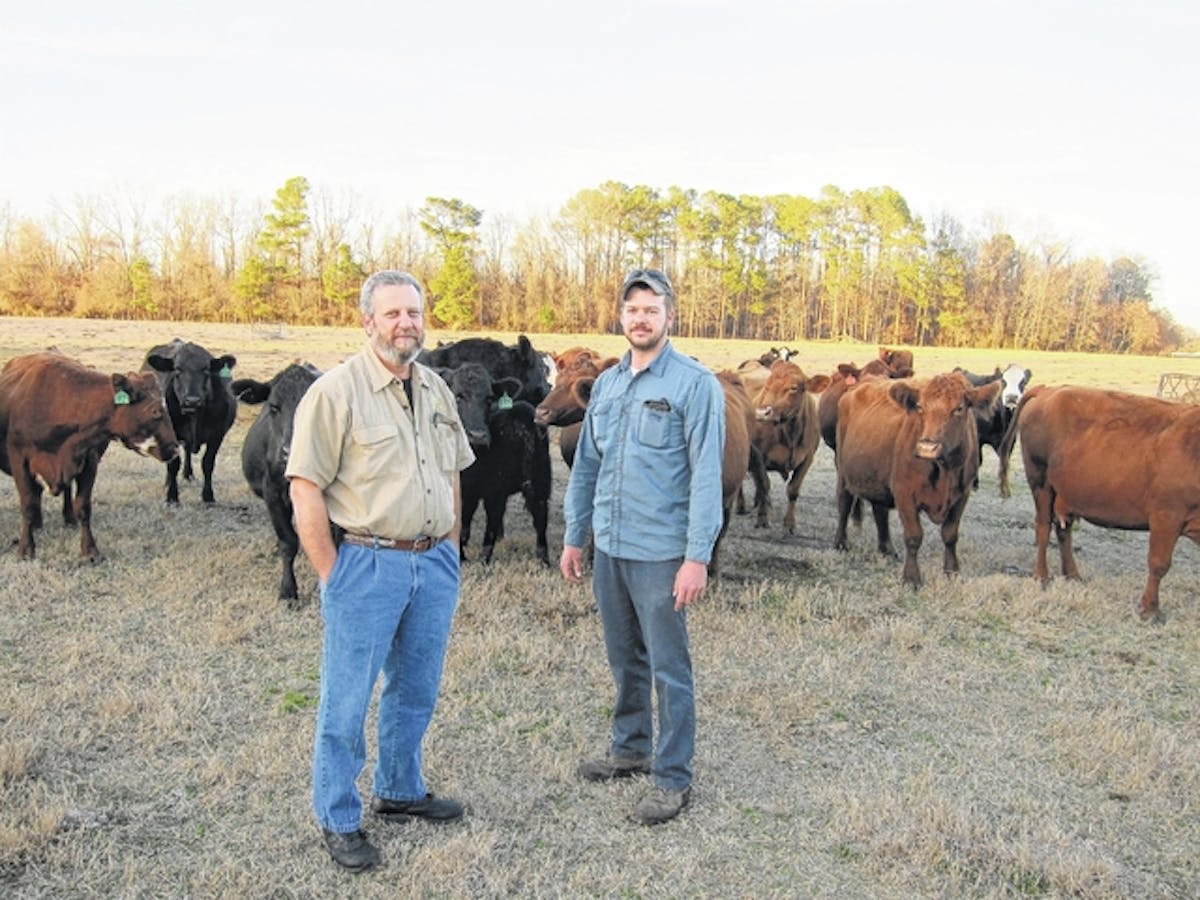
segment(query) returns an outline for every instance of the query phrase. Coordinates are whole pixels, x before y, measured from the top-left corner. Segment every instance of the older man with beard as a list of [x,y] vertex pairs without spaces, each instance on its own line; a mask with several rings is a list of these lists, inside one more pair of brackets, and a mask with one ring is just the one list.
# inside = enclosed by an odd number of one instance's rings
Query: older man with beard
[[319,578],[324,633],[312,779],[313,810],[332,858],[347,870],[362,871],[380,864],[380,854],[361,827],[362,802],[355,782],[365,763],[364,723],[376,680],[382,672],[372,810],[382,821],[403,822],[413,817],[444,823],[462,817],[463,804],[428,792],[422,776],[422,740],[435,708],[451,621],[459,593],[460,472],[474,461],[450,388],[431,370],[415,361],[424,341],[424,296],[418,281],[407,273],[389,270],[376,273],[364,282],[359,304],[368,342],[362,351],[317,379],[297,408],[287,473],[300,542]]

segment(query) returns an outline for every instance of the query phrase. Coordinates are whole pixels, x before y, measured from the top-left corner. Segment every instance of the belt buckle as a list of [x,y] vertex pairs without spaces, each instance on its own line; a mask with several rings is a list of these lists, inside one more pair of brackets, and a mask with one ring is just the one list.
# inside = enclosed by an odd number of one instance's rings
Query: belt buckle
[[412,550],[419,553],[429,550],[433,545],[434,538],[427,536],[413,540],[412,545]]

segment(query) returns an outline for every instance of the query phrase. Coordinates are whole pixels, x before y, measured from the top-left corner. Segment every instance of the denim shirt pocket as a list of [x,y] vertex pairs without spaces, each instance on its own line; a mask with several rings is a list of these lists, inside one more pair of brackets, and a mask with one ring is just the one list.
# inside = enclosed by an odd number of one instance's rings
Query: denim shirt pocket
[[655,449],[665,449],[683,445],[681,427],[671,411],[658,409],[643,404],[639,409],[636,434],[638,443],[645,447]]

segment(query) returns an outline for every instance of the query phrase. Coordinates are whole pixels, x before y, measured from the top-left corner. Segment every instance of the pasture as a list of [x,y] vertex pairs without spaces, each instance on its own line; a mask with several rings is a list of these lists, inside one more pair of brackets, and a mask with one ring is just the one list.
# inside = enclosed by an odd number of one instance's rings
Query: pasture
[[[899,562],[877,556],[869,518],[847,553],[834,552],[833,454],[823,446],[801,491],[795,535],[782,532],[783,486],[773,474],[771,528],[756,531],[751,516],[736,518],[722,546],[722,579],[690,613],[698,702],[698,749],[692,805],[678,820],[649,830],[625,820],[645,782],[593,785],[574,777],[576,763],[606,746],[612,689],[590,593],[537,564],[528,515],[514,498],[493,565],[466,563],[438,710],[425,745],[429,785],[469,804],[463,824],[390,826],[363,819],[385,855],[385,868],[354,878],[328,860],[308,806],[308,780],[321,631],[313,572],[301,557],[296,566],[304,608],[291,613],[276,601],[279,572],[267,511],[241,478],[239,447],[258,410],[244,405],[216,463],[214,507],[202,506],[197,482],[183,484],[178,508],[164,505],[164,466],[112,445],[99,468],[93,525],[104,561],[88,566],[50,496],[35,562],[19,562],[9,542],[19,530],[14,485],[6,475],[0,483],[0,891],[12,897],[613,897],[1200,897],[1200,551],[1182,540],[1161,591],[1165,625],[1144,625],[1132,609],[1145,581],[1146,535],[1080,525],[1075,540],[1083,581],[1033,582],[1033,507],[1016,452],[1012,499],[1000,500],[991,448],[963,520],[959,578],[943,577],[938,531],[925,520],[921,591],[901,587]],[[241,326],[0,319],[0,361],[50,345],[106,371],[137,369],[148,346],[178,336],[239,357],[235,376],[268,377],[298,357],[326,369],[362,345],[360,330],[291,328],[278,340]],[[1200,361],[915,348],[918,373],[1022,362],[1039,383],[1079,383],[1153,394],[1161,372],[1200,374]],[[875,356],[874,345],[805,344],[796,360],[811,374]],[[711,367],[732,365],[767,348],[750,342],[677,342]],[[564,465],[552,446],[551,557],[561,548]],[[620,336],[533,337],[543,351],[581,344],[619,353]],[[369,797],[370,752],[361,787]]]

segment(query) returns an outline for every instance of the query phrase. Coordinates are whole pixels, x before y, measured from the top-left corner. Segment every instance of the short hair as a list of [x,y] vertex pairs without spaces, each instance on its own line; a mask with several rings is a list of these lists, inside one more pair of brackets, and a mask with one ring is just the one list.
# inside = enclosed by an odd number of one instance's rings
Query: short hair
[[420,299],[423,310],[425,299],[423,289],[417,279],[409,273],[397,270],[381,270],[368,277],[363,284],[360,293],[360,310],[362,314],[368,316],[373,315],[374,307],[374,293],[378,287],[394,285],[403,286],[409,286],[415,289]]

